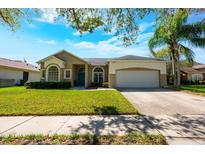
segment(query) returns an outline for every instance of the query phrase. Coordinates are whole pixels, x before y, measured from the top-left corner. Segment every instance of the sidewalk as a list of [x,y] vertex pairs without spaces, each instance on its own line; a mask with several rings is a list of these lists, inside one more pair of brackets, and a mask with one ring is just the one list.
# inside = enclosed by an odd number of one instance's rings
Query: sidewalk
[[100,135],[114,134],[118,135],[122,135],[129,132],[134,131],[141,133],[158,134],[160,133],[165,136],[169,144],[205,144],[205,115],[189,115],[185,116],[180,115],[170,116],[166,115],[148,116],[143,116],[125,115],[123,116],[20,116],[0,117],[0,136],[13,134],[14,135],[42,134],[46,135],[57,134],[84,134],[88,133]]
[[72,134],[76,133],[80,134],[84,134],[88,133],[101,135],[112,134],[122,135],[128,132],[132,131],[136,131],[140,133],[145,133],[158,134],[158,131],[152,128],[152,126],[141,116],[17,116],[15,117],[0,117],[0,135],[5,135],[14,134],[18,135],[35,134]]

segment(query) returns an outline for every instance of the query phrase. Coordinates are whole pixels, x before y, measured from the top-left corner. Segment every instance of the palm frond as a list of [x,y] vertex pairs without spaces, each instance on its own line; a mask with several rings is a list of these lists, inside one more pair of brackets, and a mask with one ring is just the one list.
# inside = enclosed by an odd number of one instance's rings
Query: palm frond
[[163,28],[159,27],[155,30],[153,37],[148,41],[148,44],[150,51],[153,55],[155,54],[154,51],[155,48],[160,47],[167,44],[166,42],[166,38],[164,34],[163,36],[164,32],[163,34],[162,29]]
[[181,44],[179,44],[180,49],[179,50],[180,54],[184,56],[191,65],[193,64],[194,60],[194,52],[189,48]]
[[195,38],[203,38],[205,34],[205,24],[202,23],[202,22],[198,22],[193,24],[188,24],[181,26],[181,27],[180,31],[179,36],[186,40],[188,39],[189,40]]
[[155,53],[154,57],[158,59],[169,60],[171,59],[171,50],[168,48],[163,48],[159,50],[155,52]]
[[205,38],[191,38],[193,39],[189,39],[188,42],[189,43],[193,46],[203,48],[205,47]]

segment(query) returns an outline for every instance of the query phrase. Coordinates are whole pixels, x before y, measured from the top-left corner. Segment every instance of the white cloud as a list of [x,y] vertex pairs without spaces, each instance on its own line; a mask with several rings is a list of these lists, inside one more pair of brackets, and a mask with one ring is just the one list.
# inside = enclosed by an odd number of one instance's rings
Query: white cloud
[[83,32],[81,35],[79,31],[75,31],[77,32],[71,33],[75,36],[77,36],[89,34],[89,32]]
[[138,37],[138,42],[142,42],[147,41],[153,36],[154,32],[150,32],[146,33],[141,33]]
[[87,52],[90,53],[90,52],[93,53],[94,57],[98,56],[111,57],[124,55],[131,54],[144,56],[148,56],[149,54],[148,46],[147,45],[147,41],[139,43],[140,44],[128,47],[124,47],[122,42],[117,39],[116,37],[113,37],[107,40],[96,42],[97,43],[85,41],[79,42],[75,42],[69,39],[66,39],[65,41],[68,46],[74,50]]
[[36,19],[37,21],[49,23],[54,24],[55,20],[56,19],[58,15],[56,11],[56,9],[50,8],[48,9],[41,9],[41,13],[42,11],[41,16],[41,17]]
[[38,28],[37,27],[37,26],[31,23],[27,25],[29,26],[28,27],[32,29]]
[[39,40],[36,42],[44,44],[52,45],[56,44],[56,41],[54,40]]
[[144,22],[140,24],[139,27],[140,32],[144,32],[145,31],[149,28],[151,28],[154,24],[154,22]]

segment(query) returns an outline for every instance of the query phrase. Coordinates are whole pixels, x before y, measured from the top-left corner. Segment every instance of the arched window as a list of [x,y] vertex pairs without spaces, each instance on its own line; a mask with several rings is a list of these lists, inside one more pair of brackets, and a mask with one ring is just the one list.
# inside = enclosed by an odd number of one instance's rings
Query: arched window
[[104,71],[102,67],[97,67],[93,68],[93,82],[96,83],[103,83],[104,79]]
[[58,67],[54,66],[52,66],[48,68],[48,79],[47,77],[48,81],[58,81],[59,79],[59,71]]

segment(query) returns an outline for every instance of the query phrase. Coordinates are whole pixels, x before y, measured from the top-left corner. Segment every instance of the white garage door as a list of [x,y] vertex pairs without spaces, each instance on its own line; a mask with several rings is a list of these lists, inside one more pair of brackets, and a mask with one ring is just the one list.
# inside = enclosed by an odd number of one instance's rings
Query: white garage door
[[158,71],[146,70],[119,70],[121,71],[117,71],[116,78],[116,87],[127,88],[155,88],[159,87],[159,73]]

